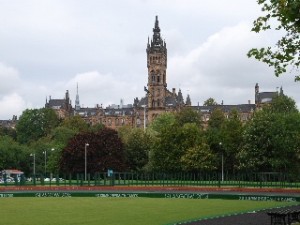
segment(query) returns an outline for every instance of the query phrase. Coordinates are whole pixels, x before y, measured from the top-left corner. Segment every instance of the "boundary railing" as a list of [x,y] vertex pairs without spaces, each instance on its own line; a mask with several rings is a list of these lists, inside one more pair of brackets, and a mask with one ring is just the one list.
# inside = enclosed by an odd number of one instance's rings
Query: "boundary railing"
[[222,175],[218,173],[161,173],[163,172],[151,173],[123,172],[111,172],[109,173],[103,173],[87,174],[86,179],[84,174],[79,174],[47,175],[49,176],[40,175],[30,176],[27,178],[23,176],[12,178],[3,176],[0,181],[0,186],[24,186],[28,185],[41,186],[175,186],[182,187],[186,186],[209,187],[239,187],[262,188],[300,188],[300,179],[291,179],[288,175],[281,173],[265,172],[267,173],[242,173],[230,175],[231,174],[225,174],[222,181]]

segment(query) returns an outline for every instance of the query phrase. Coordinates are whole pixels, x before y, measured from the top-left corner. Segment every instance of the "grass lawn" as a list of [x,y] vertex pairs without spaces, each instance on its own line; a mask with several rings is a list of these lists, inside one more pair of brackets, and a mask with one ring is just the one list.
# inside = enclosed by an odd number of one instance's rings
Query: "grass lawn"
[[0,224],[7,225],[97,225],[101,224],[106,225],[161,225],[172,224],[181,221],[226,214],[234,213],[287,205],[291,205],[291,203],[268,201],[240,201],[236,200],[178,199],[148,198],[91,198],[87,197],[69,198],[35,198],[26,197],[22,198],[0,198]]

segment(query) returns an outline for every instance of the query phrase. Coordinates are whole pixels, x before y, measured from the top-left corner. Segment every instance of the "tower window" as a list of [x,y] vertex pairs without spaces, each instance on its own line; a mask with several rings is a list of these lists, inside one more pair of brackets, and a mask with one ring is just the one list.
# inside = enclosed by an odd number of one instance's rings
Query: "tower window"
[[160,83],[160,76],[158,74],[157,78],[157,82]]

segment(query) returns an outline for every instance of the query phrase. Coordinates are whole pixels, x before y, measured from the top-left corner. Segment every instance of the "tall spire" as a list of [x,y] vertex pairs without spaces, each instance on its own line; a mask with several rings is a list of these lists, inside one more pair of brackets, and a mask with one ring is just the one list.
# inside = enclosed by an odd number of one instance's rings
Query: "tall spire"
[[147,57],[148,79],[147,88],[144,89],[147,91],[148,103],[148,108],[158,108],[165,107],[166,99],[166,90],[167,84],[166,80],[167,56],[167,52],[166,43],[162,39],[160,35],[160,29],[159,25],[158,16],[156,16],[153,31],[153,36],[150,43],[148,38],[146,53],[147,51]]
[[77,85],[77,91],[75,103],[75,110],[79,110],[80,108],[80,104],[78,90],[78,82]]
[[153,30],[153,44],[156,46],[162,46],[163,44],[163,42],[160,35],[160,31],[158,17],[157,15],[155,19],[155,24]]

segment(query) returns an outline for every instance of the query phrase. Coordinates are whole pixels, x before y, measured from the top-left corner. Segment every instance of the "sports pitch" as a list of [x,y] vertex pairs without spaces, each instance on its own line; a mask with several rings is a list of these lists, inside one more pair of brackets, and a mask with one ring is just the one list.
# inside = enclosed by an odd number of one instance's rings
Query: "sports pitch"
[[94,198],[90,197],[74,198],[57,198],[53,197],[43,198],[25,197],[27,198],[0,198],[0,224],[11,225],[97,225],[101,224],[106,225],[172,225],[180,222],[196,220],[203,218],[253,211],[269,208],[291,205],[295,203],[271,201],[249,201],[210,199],[176,199],[154,198]]

